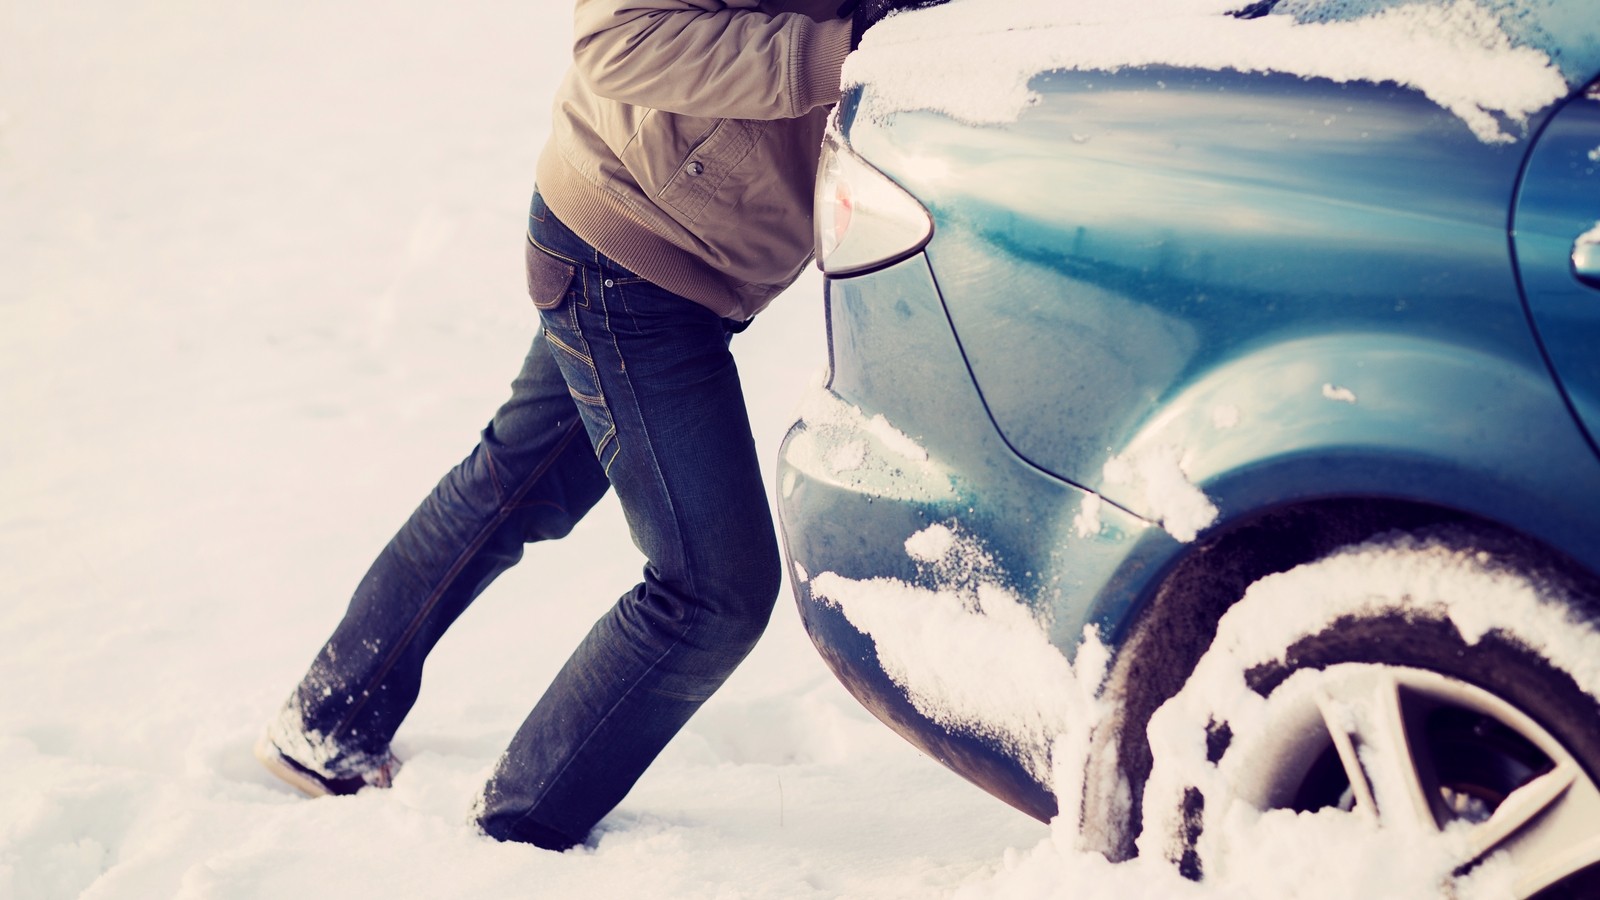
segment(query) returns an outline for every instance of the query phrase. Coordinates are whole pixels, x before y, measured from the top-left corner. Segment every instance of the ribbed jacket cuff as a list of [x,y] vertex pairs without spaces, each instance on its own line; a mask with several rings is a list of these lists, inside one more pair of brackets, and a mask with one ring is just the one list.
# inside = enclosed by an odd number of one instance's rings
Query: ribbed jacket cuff
[[797,112],[802,114],[816,107],[837,102],[841,94],[841,73],[845,58],[850,52],[851,24],[848,18],[828,20],[817,24],[807,31],[809,39],[800,49],[799,57],[802,69],[799,85]]

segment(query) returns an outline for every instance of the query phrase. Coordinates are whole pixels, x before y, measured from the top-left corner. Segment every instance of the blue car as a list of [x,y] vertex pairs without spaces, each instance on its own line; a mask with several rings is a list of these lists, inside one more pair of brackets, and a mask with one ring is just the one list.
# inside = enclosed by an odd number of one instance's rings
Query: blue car
[[[962,1],[894,16],[867,33],[825,144],[816,210],[819,264],[825,274],[829,368],[783,443],[778,508],[798,603],[808,634],[839,679],[876,717],[944,765],[1030,816],[1079,822],[1083,843],[1115,859],[1162,853],[1193,879],[1224,875],[1250,831],[1278,811],[1355,817],[1414,834],[1453,836],[1448,878],[1509,865],[1516,896],[1600,896],[1600,210],[1600,19],[1589,0],[1258,4],[1171,20],[1005,23],[1007,4]],[[995,92],[940,102],[938,90],[998,61]],[[1324,48],[1360,45],[1355,64]]]

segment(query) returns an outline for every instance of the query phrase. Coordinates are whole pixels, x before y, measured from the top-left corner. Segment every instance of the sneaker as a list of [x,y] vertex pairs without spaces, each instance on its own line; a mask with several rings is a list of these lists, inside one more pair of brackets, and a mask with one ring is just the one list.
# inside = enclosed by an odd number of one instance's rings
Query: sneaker
[[366,787],[389,788],[400,766],[399,761],[391,754],[378,766],[359,774],[341,778],[324,775],[301,764],[282,751],[267,734],[263,734],[254,747],[254,755],[269,772],[309,797],[352,795]]

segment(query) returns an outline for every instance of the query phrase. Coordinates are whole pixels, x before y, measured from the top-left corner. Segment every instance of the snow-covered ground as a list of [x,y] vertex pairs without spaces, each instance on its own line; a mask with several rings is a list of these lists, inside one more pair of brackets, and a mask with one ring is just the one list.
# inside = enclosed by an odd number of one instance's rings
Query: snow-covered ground
[[[1342,882],[1340,855],[1309,847],[1263,879],[1193,886],[1158,860],[1113,866],[949,774],[867,716],[827,673],[785,602],[759,649],[673,744],[587,847],[562,855],[485,839],[469,825],[468,806],[511,733],[587,626],[636,579],[641,562],[611,500],[561,544],[538,547],[487,593],[433,654],[422,699],[396,741],[406,765],[393,790],[307,802],[267,777],[249,747],[335,622],[368,561],[440,474],[467,452],[519,364],[536,319],[523,290],[521,245],[534,159],[547,129],[547,103],[567,57],[568,6],[504,1],[223,4],[102,0],[85,4],[0,5],[0,800],[0,898],[563,897],[1282,897],[1344,897],[1386,881],[1381,860]],[[735,343],[759,440],[770,460],[824,354],[818,278],[810,273]]]
[[[535,322],[520,272],[527,201],[570,31],[568,6],[520,3],[180,4],[138,1],[0,6],[0,662],[0,898],[928,896],[947,893],[996,869],[1008,847],[1028,848],[1048,831],[946,772],[865,714],[824,669],[785,601],[760,648],[606,822],[596,848],[560,856],[476,836],[467,809],[489,768],[568,651],[641,568],[613,500],[561,544],[538,547],[483,597],[433,655],[422,700],[397,740],[408,765],[390,793],[305,802],[266,777],[249,746],[338,618],[366,564],[436,478],[468,451],[518,366]],[[736,344],[761,445],[770,459],[824,353],[818,279],[810,274]]]

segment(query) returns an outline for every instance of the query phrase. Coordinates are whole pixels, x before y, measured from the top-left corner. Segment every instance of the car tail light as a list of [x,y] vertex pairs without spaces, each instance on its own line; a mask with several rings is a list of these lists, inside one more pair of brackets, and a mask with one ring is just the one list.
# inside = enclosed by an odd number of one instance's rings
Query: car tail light
[[845,147],[832,131],[824,138],[815,197],[814,220],[816,252],[820,268],[829,276],[840,277],[861,274],[903,260],[920,250],[932,235],[933,223],[926,209],[906,191]]

